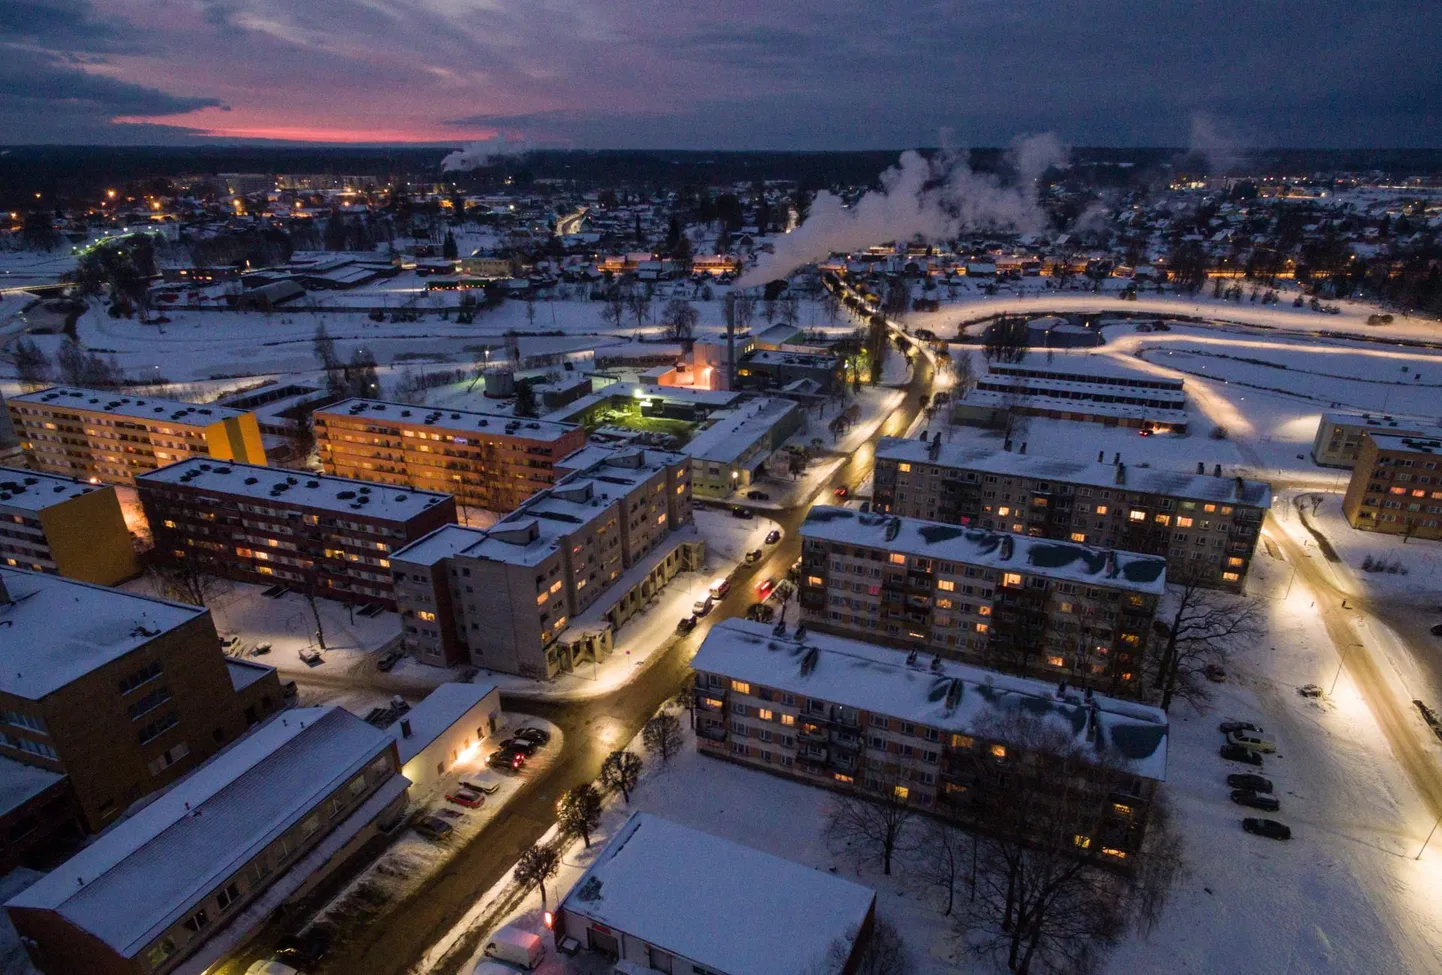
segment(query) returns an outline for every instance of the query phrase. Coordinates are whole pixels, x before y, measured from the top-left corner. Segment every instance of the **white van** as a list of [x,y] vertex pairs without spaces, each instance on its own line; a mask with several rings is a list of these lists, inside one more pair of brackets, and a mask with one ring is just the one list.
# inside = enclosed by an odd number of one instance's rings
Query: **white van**
[[536,934],[522,929],[514,925],[508,924],[497,930],[485,946],[484,952],[486,956],[520,966],[528,971],[539,965],[545,954],[541,938]]

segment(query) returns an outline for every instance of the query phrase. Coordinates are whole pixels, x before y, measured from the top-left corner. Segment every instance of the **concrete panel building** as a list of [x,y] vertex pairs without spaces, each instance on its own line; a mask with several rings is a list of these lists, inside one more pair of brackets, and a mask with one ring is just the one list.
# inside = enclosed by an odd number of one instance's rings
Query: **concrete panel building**
[[471,757],[485,740],[499,734],[504,728],[499,689],[493,683],[442,683],[387,729],[396,743],[401,772],[412,784],[414,794],[422,796],[434,788],[454,765]]
[[585,431],[577,425],[468,411],[446,410],[352,398],[313,413],[316,444],[326,473],[381,483],[454,494],[458,503],[500,512],[512,511],[531,495],[555,483],[554,463],[586,444]]
[[304,896],[403,811],[409,783],[399,771],[394,740],[337,706],[293,710],[276,717],[199,768],[194,774],[7,903],[6,909],[37,967],[50,975],[90,973],[149,975],[202,972],[250,938],[280,909]]
[[1422,438],[1442,436],[1442,429],[1437,422],[1415,417],[1365,413],[1349,413],[1327,412],[1321,416],[1311,451],[1312,460],[1320,466],[1352,469],[1357,461],[1364,433]]
[[273,669],[249,663],[242,674],[228,666],[208,610],[46,575],[0,567],[0,756],[67,776],[88,830],[95,833],[112,823],[137,800],[172,783],[282,705],[282,691]]
[[17,396],[9,401],[9,410],[30,466],[41,471],[129,486],[137,475],[195,456],[265,465],[265,448],[253,413],[214,405],[202,405],[81,388],[59,386]]
[[114,488],[64,476],[0,466],[0,564],[54,574],[101,585],[114,585],[139,573],[134,546]]
[[1428,539],[1442,538],[1442,447],[1442,437],[1426,438],[1369,432],[1364,432],[1352,475],[1343,499],[1343,514],[1355,529]]
[[997,427],[1008,410],[1034,416],[1154,430],[1185,432],[1189,423],[1183,381],[1129,371],[1089,357],[1079,357],[1075,361],[1065,360],[1053,367],[1024,364],[992,363],[968,393],[957,401],[952,412],[956,422]]
[[809,627],[967,661],[1006,672],[1071,683],[1120,696],[1137,696],[1151,624],[1166,581],[1165,561],[1158,557],[839,508],[819,505],[811,510],[801,528],[802,545],[799,596],[803,619]]
[[394,609],[390,554],[442,526],[456,524],[456,502],[447,494],[369,484],[356,480],[241,464],[192,459],[140,476],[135,485],[154,537],[157,557],[176,563],[185,562],[211,574],[253,583],[283,582],[309,588],[326,597],[355,602],[378,602]]
[[1166,776],[1169,729],[1167,714],[1159,709],[958,663],[823,634],[780,634],[769,625],[728,618],[713,626],[694,659],[697,747],[701,753],[822,786],[855,788],[875,793],[894,791],[920,810],[967,823],[1014,776],[1028,774],[1020,742],[1001,737],[1014,727],[1007,716],[1024,714],[1095,755],[1096,775],[1083,775],[1081,795],[1094,807],[1090,826],[1077,836],[1077,848],[1119,862],[1140,846],[1155,788]]
[[710,425],[696,434],[681,450],[691,458],[692,483],[695,494],[700,497],[723,498],[747,487],[759,478],[761,469],[768,457],[790,436],[804,428],[806,411],[796,403],[773,396],[746,401],[733,410],[713,414]]
[[1219,466],[1209,474],[1201,463],[1194,474],[1116,463],[1073,461],[1011,451],[942,444],[910,439],[884,438],[877,444],[874,507],[884,512],[984,529],[1011,532],[1165,556],[1170,579],[1238,591],[1243,587],[1272,497],[1269,483],[1221,475]]

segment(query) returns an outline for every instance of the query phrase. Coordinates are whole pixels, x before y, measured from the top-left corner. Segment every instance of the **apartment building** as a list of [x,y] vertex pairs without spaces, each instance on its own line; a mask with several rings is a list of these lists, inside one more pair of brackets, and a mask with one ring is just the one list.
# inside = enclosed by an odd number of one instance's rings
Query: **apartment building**
[[114,585],[140,572],[133,544],[114,488],[64,476],[0,466],[0,564],[50,573],[101,585]]
[[1045,367],[991,362],[986,373],[952,408],[956,422],[998,426],[1002,415],[1010,411],[1041,417],[1160,431],[1186,432],[1188,421],[1182,380],[1164,378],[1128,371],[1082,356],[1076,362]]
[[1312,460],[1320,466],[1353,469],[1359,454],[1364,433],[1424,438],[1442,435],[1442,431],[1436,422],[1421,418],[1381,414],[1329,412],[1322,414],[1311,450]]
[[1353,472],[1343,499],[1343,514],[1355,529],[1429,539],[1442,538],[1442,447],[1442,438],[1432,439],[1368,431],[1364,433]]
[[877,444],[874,505],[879,511],[990,530],[1006,531],[1167,557],[1169,579],[1238,591],[1243,587],[1272,497],[1267,482],[1221,476],[1219,464],[1209,475],[1200,462],[1195,474],[1115,463],[1069,461],[1017,452],[885,437]]
[[403,812],[409,782],[400,772],[392,737],[336,706],[292,710],[267,722],[6,904],[7,912],[36,967],[50,975],[113,973],[120,975],[200,975],[242,945],[267,923],[307,894]]
[[1095,756],[1095,773],[1082,778],[1093,813],[1075,840],[1078,849],[1120,861],[1141,845],[1149,804],[1166,771],[1169,730],[1167,714],[1159,709],[933,657],[819,633],[786,633],[767,624],[728,618],[712,627],[693,660],[697,749],[702,753],[817,785],[896,794],[924,812],[967,822],[1032,766],[1022,746],[1049,735],[1028,735],[1021,724],[1032,719],[1061,745],[1081,747]]
[[681,450],[691,457],[693,486],[697,497],[724,498],[751,485],[769,456],[790,436],[805,426],[806,411],[796,403],[779,398],[763,397],[746,401],[736,409],[713,414],[710,425],[696,434]]
[[201,607],[163,601],[38,573],[0,568],[0,756],[67,776],[80,808],[87,831],[100,832],[139,798],[171,784],[283,704],[281,689],[273,669],[254,664],[231,665],[224,656],[209,612]]
[[286,582],[338,600],[395,606],[389,560],[391,553],[443,526],[456,524],[456,503],[449,495],[323,475],[193,458],[138,477],[135,485],[155,540],[157,557],[193,565],[207,573],[252,583]]
[[799,595],[803,621],[815,628],[964,660],[1011,673],[1062,681],[1123,697],[1138,697],[1150,627],[1166,582],[1165,561],[1159,557],[834,507],[814,506],[801,526],[802,550]]
[[10,413],[31,467],[42,471],[129,486],[137,475],[195,456],[265,465],[265,451],[254,414],[217,405],[202,405],[81,388],[58,386],[14,397],[9,403]]
[[352,398],[313,413],[316,444],[326,473],[416,489],[451,493],[459,503],[499,512],[510,512],[533,494],[555,483],[554,463],[586,444],[586,433],[577,425],[466,411],[445,410]]
[[591,447],[563,461],[570,473],[554,487],[536,495],[488,530],[448,526],[391,555],[391,569],[402,617],[404,646],[422,662],[439,665],[467,662],[488,669],[548,679],[588,659],[603,659],[611,650],[611,634],[679,572],[699,565],[705,548],[691,525],[691,490],[687,457],[678,454],[630,448],[612,451]]

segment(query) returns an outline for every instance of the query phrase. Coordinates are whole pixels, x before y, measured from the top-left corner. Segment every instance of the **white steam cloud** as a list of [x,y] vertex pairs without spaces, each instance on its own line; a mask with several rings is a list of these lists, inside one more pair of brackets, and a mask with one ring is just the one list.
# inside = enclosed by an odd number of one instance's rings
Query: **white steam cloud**
[[847,252],[894,240],[941,240],[968,229],[990,229],[1035,232],[1044,228],[1047,219],[1038,204],[1035,180],[1050,167],[1066,165],[1067,151],[1054,134],[1047,133],[1013,141],[1008,157],[1018,176],[1017,185],[1007,187],[995,176],[972,171],[959,153],[945,151],[929,160],[912,150],[903,153],[897,166],[881,174],[881,189],[866,193],[848,209],[836,195],[822,190],[813,200],[806,221],[795,230],[774,240],[775,253],[762,256],[759,264],[738,278],[737,287],[748,287],[786,276],[800,267],[839,252]]
[[442,159],[440,166],[442,172],[459,171],[468,171],[494,163],[506,157],[518,156],[532,148],[524,137],[510,138],[501,134],[488,140],[470,142],[460,149],[454,150]]
[[1218,119],[1204,112],[1197,112],[1192,115],[1188,152],[1205,159],[1210,173],[1219,174],[1244,166],[1247,156],[1247,150],[1242,140]]

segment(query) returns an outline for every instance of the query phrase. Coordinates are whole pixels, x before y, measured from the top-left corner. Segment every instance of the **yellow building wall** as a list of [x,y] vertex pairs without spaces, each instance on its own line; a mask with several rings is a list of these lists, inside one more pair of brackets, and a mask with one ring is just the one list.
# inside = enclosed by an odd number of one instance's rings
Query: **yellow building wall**
[[225,419],[206,428],[205,435],[210,456],[217,459],[263,466],[267,464],[262,438],[254,415],[248,413],[240,417]]
[[90,492],[44,510],[39,516],[60,575],[89,583],[110,586],[136,576],[140,568],[115,490],[109,488]]

